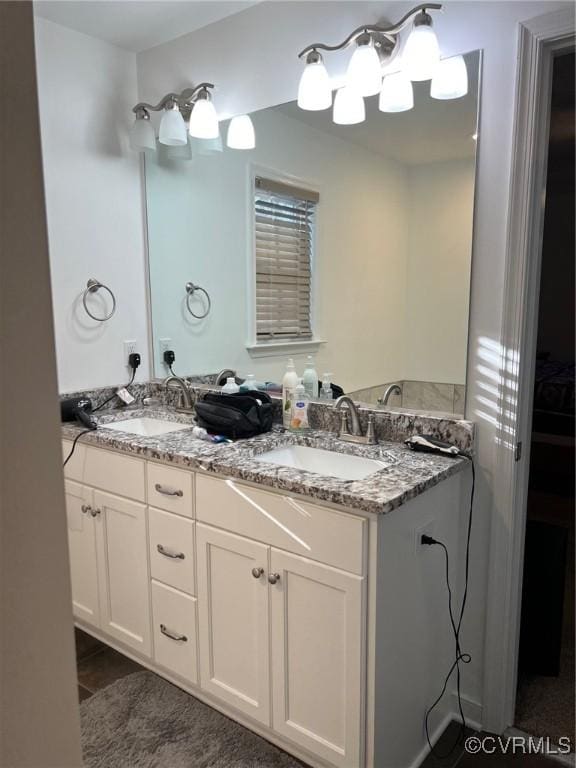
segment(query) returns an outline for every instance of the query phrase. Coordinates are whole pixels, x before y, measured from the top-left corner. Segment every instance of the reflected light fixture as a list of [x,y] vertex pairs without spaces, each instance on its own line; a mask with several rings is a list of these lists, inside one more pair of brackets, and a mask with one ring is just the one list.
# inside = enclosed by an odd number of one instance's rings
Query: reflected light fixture
[[459,98],[465,96],[468,91],[468,78],[466,65],[463,56],[459,55],[444,59],[439,62],[432,80],[430,94],[433,99],[445,100]]
[[229,124],[227,134],[227,146],[234,149],[249,150],[255,148],[255,133],[253,124],[251,118],[247,115],[240,115],[232,118]]
[[136,151],[156,150],[156,138],[154,128],[150,120],[150,116],[148,110],[142,107],[136,113],[135,120],[130,133],[130,144],[132,149]]
[[[360,123],[358,116],[365,113],[364,105],[360,106],[358,98],[353,98],[351,91],[355,91],[357,97],[370,96],[380,92],[379,109],[384,112],[399,112],[411,109],[414,102],[412,81],[432,80],[431,95],[435,98],[458,98],[462,93],[464,78],[467,82],[466,65],[463,57],[451,57],[460,61],[445,65],[441,57],[440,49],[429,11],[439,11],[443,6],[438,3],[424,3],[413,8],[395,25],[364,25],[354,30],[339,44],[314,43],[303,49],[297,56],[306,62],[300,81],[298,93],[298,107],[311,111],[329,108],[332,101],[330,79],[319,51],[333,52],[343,50],[355,44],[355,48],[349,62],[344,88],[339,89],[334,100],[333,122],[344,124]],[[401,55],[400,34],[412,24]],[[382,74],[391,71],[383,79]]]
[[413,88],[412,83],[404,71],[399,71],[385,75],[379,97],[379,110],[383,112],[394,113],[407,111],[413,108],[414,102]]
[[312,111],[317,111],[327,109],[332,106],[332,85],[326,69],[321,55],[315,50],[311,50],[307,55],[306,60],[306,65],[304,69],[299,83],[297,104],[302,109]]
[[333,117],[334,123],[342,125],[351,125],[360,123],[365,120],[365,106],[363,97],[356,89],[349,85],[346,85],[337,90],[334,102]]
[[[140,102],[132,108],[136,118],[131,131],[130,140],[132,148],[137,151],[151,150],[156,148],[155,134],[150,118],[150,112],[162,112],[159,131],[159,142],[167,146],[176,147],[184,147],[189,144],[188,134],[199,141],[205,143],[206,153],[222,150],[218,116],[212,100],[211,90],[215,86],[211,83],[204,82],[193,88],[186,88],[180,93],[168,93],[156,105]],[[253,148],[255,144],[254,130],[249,116],[240,116],[245,118],[233,131],[241,137],[228,146],[235,148]]]
[[347,85],[356,90],[363,96],[372,96],[379,92],[382,84],[382,66],[379,55],[369,34],[365,32],[356,39],[356,47],[351,57],[347,71]]
[[172,99],[166,103],[160,124],[159,135],[159,143],[169,146],[183,146],[187,144],[187,139],[186,126],[176,100]]

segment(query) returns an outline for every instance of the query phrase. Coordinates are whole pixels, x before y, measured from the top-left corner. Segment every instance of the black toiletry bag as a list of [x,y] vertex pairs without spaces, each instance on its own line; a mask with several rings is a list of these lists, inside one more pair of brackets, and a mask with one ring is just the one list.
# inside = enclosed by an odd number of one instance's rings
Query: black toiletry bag
[[223,435],[234,439],[251,437],[271,430],[273,419],[273,407],[271,398],[267,393],[258,391],[231,394],[209,393],[202,399],[197,401],[195,407],[198,424],[213,434]]

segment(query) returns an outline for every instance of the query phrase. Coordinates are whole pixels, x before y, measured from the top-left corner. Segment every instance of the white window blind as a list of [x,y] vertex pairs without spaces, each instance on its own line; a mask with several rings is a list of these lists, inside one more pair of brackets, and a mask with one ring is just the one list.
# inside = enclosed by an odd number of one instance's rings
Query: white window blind
[[255,181],[254,205],[255,225],[256,299],[256,342],[298,340],[312,339],[311,306],[312,253],[316,208],[319,198],[317,193],[268,179],[257,177]]

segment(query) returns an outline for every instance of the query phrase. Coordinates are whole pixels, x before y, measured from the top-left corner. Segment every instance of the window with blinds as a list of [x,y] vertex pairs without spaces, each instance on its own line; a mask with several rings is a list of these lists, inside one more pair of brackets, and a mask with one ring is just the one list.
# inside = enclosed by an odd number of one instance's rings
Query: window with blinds
[[312,308],[312,254],[316,209],[319,198],[317,193],[268,179],[257,177],[255,181],[254,200],[255,232],[256,312],[256,339],[258,343],[277,341],[308,340],[312,338],[311,312]]

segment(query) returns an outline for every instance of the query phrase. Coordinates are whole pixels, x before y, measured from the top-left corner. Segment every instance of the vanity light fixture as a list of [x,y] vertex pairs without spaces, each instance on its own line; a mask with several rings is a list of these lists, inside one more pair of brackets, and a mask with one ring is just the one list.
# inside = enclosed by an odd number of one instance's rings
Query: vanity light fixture
[[136,151],[156,150],[156,139],[153,125],[150,120],[149,112],[146,108],[142,107],[136,111],[135,121],[130,134],[130,140],[131,148]]
[[[154,129],[150,120],[150,112],[163,112],[159,132],[159,142],[171,147],[188,145],[188,134],[194,138],[206,142],[206,151],[221,151],[221,145],[218,116],[212,100],[211,90],[215,86],[211,83],[204,82],[193,88],[184,89],[181,93],[168,93],[155,105],[142,102],[133,107],[136,119],[132,129],[130,139],[132,148],[138,151],[152,150],[156,148]],[[244,119],[237,122],[232,133],[233,143],[227,144],[233,148],[253,148],[255,144],[254,130],[249,116],[240,116]]]
[[468,91],[468,78],[466,65],[463,56],[457,55],[440,61],[432,80],[430,94],[432,98],[443,100],[458,98],[466,95]]
[[[432,96],[436,98],[457,98],[463,90],[462,65],[465,73],[466,67],[463,57],[455,57],[459,63],[443,64],[451,59],[441,60],[440,49],[429,11],[441,10],[442,5],[438,3],[424,3],[413,8],[398,23],[391,25],[365,25],[357,28],[342,42],[333,46],[322,43],[310,44],[297,55],[306,62],[299,85],[298,106],[306,110],[319,110],[328,108],[332,101],[330,80],[319,51],[339,51],[356,44],[348,66],[344,87],[339,89],[334,100],[333,121],[340,124],[351,124],[362,122],[358,115],[365,113],[357,100],[380,92],[379,109],[385,112],[400,112],[413,108],[413,81],[433,80],[434,84]],[[412,27],[400,55],[400,34],[411,22]]]
[[254,127],[251,118],[247,115],[240,115],[232,118],[229,124],[227,134],[227,146],[234,149],[249,150],[255,148],[255,136]]

